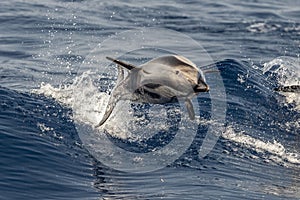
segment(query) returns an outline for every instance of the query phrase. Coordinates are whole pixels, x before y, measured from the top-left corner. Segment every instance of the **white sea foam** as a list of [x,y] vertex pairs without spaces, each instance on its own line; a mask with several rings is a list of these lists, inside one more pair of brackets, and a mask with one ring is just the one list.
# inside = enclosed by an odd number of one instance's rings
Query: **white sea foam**
[[281,28],[281,25],[277,24],[269,24],[265,22],[256,22],[258,23],[254,23],[248,26],[247,29],[248,31],[256,33],[265,33],[275,31]]
[[270,161],[287,166],[289,166],[289,164],[300,164],[300,156],[299,152],[291,152],[287,150],[286,149],[281,143],[275,140],[272,142],[268,141],[266,142],[256,138],[254,138],[248,135],[244,132],[237,132],[231,127],[227,127],[225,132],[222,135],[222,137],[233,142],[237,143],[258,153],[264,153],[262,154],[266,156],[264,158],[266,162]]

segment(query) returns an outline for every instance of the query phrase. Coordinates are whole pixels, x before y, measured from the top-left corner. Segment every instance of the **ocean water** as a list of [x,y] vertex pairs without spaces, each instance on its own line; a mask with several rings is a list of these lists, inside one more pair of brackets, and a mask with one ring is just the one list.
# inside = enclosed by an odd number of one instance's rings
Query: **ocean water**
[[[54,0],[37,1],[5,0],[0,3],[0,171],[0,199],[198,199],[300,199],[300,93],[278,92],[273,89],[279,86],[300,84],[300,2],[291,0],[282,2],[266,1],[224,1],[216,3],[209,1],[83,1]],[[117,69],[104,56],[117,57],[138,66],[154,57],[173,53],[182,55],[193,61],[204,73],[211,92],[197,95],[193,100],[197,119],[193,121],[188,119],[185,108],[181,104],[157,105],[133,103],[129,101],[120,101],[106,124],[98,129],[93,128],[101,119],[117,78]]]

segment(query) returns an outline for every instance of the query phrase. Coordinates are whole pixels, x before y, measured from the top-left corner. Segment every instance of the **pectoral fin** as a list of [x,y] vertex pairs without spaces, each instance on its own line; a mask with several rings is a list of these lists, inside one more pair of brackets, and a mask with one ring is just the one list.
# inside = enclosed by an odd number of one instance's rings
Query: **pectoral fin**
[[189,116],[190,119],[193,120],[195,119],[195,114],[194,109],[192,103],[190,99],[186,99],[185,103]]

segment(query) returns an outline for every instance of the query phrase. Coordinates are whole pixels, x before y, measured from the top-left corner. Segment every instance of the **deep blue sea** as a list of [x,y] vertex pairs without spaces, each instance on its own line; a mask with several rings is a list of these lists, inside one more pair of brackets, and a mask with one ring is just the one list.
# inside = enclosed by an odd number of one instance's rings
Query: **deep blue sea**
[[[283,1],[260,0],[224,1],[195,0],[181,1],[151,1],[43,0],[2,0],[0,6],[0,200],[39,199],[136,199],[140,200],[157,199],[300,199],[300,93],[276,92],[275,87],[300,84],[300,1],[293,0]],[[117,69],[104,56],[116,57],[139,66],[151,59],[166,54],[179,54],[188,58],[204,71],[211,92],[199,94],[193,101],[196,113],[196,120],[190,121],[182,104],[159,105],[143,104],[126,101],[120,101],[105,126],[98,129],[94,127],[105,110],[105,105],[116,81]]]

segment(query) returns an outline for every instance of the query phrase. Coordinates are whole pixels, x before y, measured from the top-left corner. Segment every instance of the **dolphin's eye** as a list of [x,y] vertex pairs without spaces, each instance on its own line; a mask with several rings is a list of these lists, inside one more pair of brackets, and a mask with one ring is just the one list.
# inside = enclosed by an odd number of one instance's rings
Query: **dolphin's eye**
[[193,82],[190,78],[186,78],[186,79],[189,83],[193,83]]
[[179,73],[178,69],[175,73],[176,73],[177,76]]

